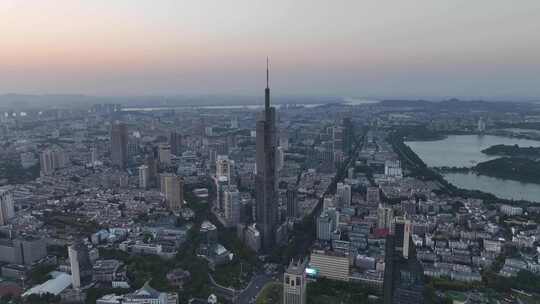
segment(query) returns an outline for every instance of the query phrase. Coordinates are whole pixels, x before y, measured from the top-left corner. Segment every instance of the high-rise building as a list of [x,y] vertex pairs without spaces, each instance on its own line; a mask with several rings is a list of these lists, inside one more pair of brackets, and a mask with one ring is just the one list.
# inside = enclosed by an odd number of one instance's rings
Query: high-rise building
[[184,182],[183,178],[174,174],[170,173],[161,174],[161,191],[164,196],[168,206],[170,210],[178,210],[182,208],[183,202],[183,188]]
[[317,220],[317,239],[327,241],[331,241],[333,232],[336,230],[338,224],[339,216],[339,212],[333,208],[329,208],[322,211]]
[[351,186],[347,184],[341,183],[337,183],[336,195],[338,203],[338,206],[343,207],[350,207],[351,203]]
[[[401,216],[395,218],[394,221],[393,233],[396,237],[395,242],[395,250],[401,251],[404,258],[408,258],[410,243],[409,245],[412,232],[412,225],[410,220],[405,217]],[[415,245],[411,244],[413,246]]]
[[155,158],[153,151],[151,154],[146,157],[145,161],[145,165],[148,166],[149,170],[149,187],[157,187],[158,183],[158,169],[157,162]]
[[92,268],[87,247],[83,244],[78,242],[68,247],[68,253],[70,264],[72,281],[72,285],[74,289],[79,289],[89,276],[91,277],[92,273]]
[[287,217],[290,218],[297,218],[299,215],[299,208],[298,203],[297,190],[294,188],[288,188],[286,192],[286,203]]
[[159,162],[162,164],[166,165],[170,165],[171,163],[171,146],[168,144],[160,144],[158,148],[158,152]]
[[283,291],[283,304],[306,304],[307,294],[306,296],[307,279],[305,274],[306,264],[308,264],[304,261],[299,261],[296,263],[292,261],[289,265],[284,274]]
[[226,178],[229,183],[231,182],[231,162],[228,157],[227,155],[217,155],[216,164],[216,177],[219,178]]
[[181,154],[182,150],[182,135],[176,132],[173,131],[169,133],[169,142],[170,150],[171,154],[178,156]]
[[150,180],[150,171],[148,166],[147,165],[143,165],[138,168],[139,178],[139,188],[143,189],[147,189],[149,188]]
[[369,187],[367,188],[366,197],[366,201],[369,203],[379,203],[380,201],[380,191],[378,187]]
[[120,168],[124,168],[127,166],[128,150],[128,134],[127,125],[123,123],[117,122],[112,124],[111,131],[111,156],[112,164]]
[[256,203],[256,218],[257,228],[261,235],[261,247],[262,251],[267,252],[271,250],[275,243],[275,232],[277,223],[278,211],[277,192],[276,169],[276,148],[277,142],[276,137],[275,112],[275,108],[270,106],[270,92],[268,80],[268,63],[267,65],[267,85],[265,91],[265,109],[258,121],[256,127],[256,163],[257,173],[255,179]]
[[377,210],[377,228],[382,229],[387,229],[389,232],[392,228],[394,216],[392,207],[379,204],[379,206]]
[[3,226],[8,224],[9,220],[13,218],[15,215],[14,206],[14,202],[12,194],[10,190],[6,188],[0,188],[0,225]]
[[343,119],[344,138],[343,139],[343,151],[348,155],[353,152],[354,146],[354,127],[352,121],[350,117],[347,117]]
[[91,150],[91,164],[94,168],[96,166],[99,160],[99,158],[98,151],[96,147],[92,147]]
[[235,186],[229,186],[225,189],[223,197],[224,215],[227,222],[230,227],[236,226],[240,221],[241,209],[240,194],[238,190]]
[[279,146],[278,146],[276,150],[276,169],[277,171],[281,171],[281,169],[283,169],[285,162],[285,155],[283,147]]
[[64,152],[61,148],[56,147],[56,148],[44,150],[40,155],[40,159],[41,175],[49,175],[53,173],[57,169],[63,168],[67,165],[68,161]]
[[387,236],[385,248],[385,264],[383,290],[383,304],[424,304],[424,289],[425,289],[423,269],[421,263],[417,260],[415,247],[410,234],[410,230],[407,234],[407,225],[406,221],[397,221],[394,233]]

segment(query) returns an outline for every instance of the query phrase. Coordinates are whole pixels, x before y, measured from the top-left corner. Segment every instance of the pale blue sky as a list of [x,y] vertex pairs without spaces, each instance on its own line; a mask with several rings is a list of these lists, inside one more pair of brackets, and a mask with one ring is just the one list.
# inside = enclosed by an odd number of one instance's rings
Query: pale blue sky
[[266,55],[271,57],[272,90],[277,94],[407,97],[455,96],[496,98],[540,96],[540,1],[536,0],[407,0],[401,1],[323,0],[279,0],[269,1],[247,0],[86,0],[1,0],[0,8],[0,93],[77,93],[97,95],[198,94],[259,94],[264,84],[264,67]]

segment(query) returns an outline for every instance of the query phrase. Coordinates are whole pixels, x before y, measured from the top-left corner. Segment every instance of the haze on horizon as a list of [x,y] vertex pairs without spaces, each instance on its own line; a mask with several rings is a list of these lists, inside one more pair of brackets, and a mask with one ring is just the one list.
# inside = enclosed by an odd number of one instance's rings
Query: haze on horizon
[[519,98],[540,98],[540,40],[537,33],[540,28],[540,1],[470,0],[437,1],[429,0],[394,1],[326,0],[263,1],[251,0],[204,0],[200,1],[156,0],[42,0],[38,1],[2,0],[0,6],[0,93],[51,94],[82,94],[108,96],[136,95],[221,94],[260,95],[265,82],[265,57],[271,57],[271,87],[276,94],[359,96],[378,96],[402,98],[443,97],[483,98],[490,99]]

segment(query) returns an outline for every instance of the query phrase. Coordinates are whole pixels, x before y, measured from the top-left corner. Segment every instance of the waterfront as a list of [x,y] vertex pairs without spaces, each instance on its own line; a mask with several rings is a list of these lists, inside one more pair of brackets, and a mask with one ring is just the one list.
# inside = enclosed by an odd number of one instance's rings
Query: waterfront
[[[540,141],[489,135],[451,135],[444,139],[433,141],[417,141],[405,142],[429,167],[472,167],[481,162],[497,158],[497,156],[488,156],[480,151],[494,145],[500,144],[511,145],[517,144],[522,147],[536,146],[540,146]],[[446,180],[460,188],[475,190],[479,190],[493,194],[500,198],[520,200],[520,199],[538,202],[540,202],[540,184],[524,183],[512,180],[502,179],[470,173],[456,173],[443,173]]]

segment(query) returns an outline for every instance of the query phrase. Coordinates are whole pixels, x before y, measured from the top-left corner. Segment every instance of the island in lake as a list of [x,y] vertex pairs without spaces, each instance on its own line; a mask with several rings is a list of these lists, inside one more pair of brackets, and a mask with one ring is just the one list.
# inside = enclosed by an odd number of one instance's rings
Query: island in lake
[[478,163],[472,167],[439,167],[438,169],[443,172],[453,172],[460,173],[473,172],[477,174],[503,179],[516,180],[514,181],[540,184],[540,147],[520,147],[517,145],[494,145],[481,151],[483,154],[494,156],[502,156],[502,157]]
[[521,147],[517,145],[506,145],[500,144],[502,145],[495,145],[481,151],[483,153],[488,155],[503,156],[511,157],[528,158],[540,158],[540,147]]

